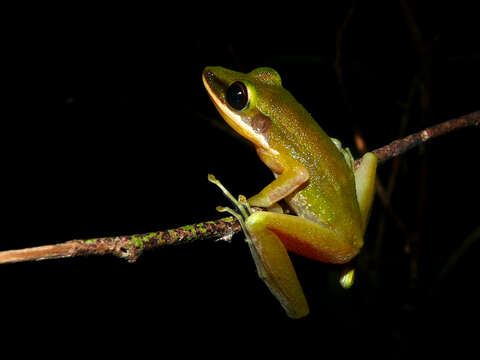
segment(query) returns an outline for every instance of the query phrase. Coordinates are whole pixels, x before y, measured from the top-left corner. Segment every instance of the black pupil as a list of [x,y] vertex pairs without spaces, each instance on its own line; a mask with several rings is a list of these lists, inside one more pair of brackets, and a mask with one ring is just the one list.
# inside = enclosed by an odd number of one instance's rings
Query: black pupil
[[226,94],[226,100],[229,105],[234,109],[238,110],[242,110],[247,104],[248,100],[248,95],[247,90],[244,84],[240,82],[236,82],[228,87]]

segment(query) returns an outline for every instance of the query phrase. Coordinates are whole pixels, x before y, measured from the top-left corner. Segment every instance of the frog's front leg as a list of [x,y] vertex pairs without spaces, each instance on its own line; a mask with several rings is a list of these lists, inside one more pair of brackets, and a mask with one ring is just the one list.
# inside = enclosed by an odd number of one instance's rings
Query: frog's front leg
[[261,159],[276,175],[276,179],[259,192],[259,193],[248,199],[249,205],[259,207],[268,208],[279,201],[283,199],[294,191],[308,180],[310,175],[307,169],[299,162],[291,158],[274,156],[270,153],[261,149],[257,149],[257,152]]

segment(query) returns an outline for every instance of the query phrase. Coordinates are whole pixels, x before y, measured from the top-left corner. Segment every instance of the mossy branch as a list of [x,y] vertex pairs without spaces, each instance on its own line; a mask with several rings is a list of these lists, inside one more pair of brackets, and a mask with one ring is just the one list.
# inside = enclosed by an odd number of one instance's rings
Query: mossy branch
[[[230,240],[235,233],[241,230],[240,223],[231,217],[184,226],[170,230],[125,236],[106,237],[83,240],[73,240],[58,244],[0,252],[0,264],[38,260],[65,258],[79,256],[111,254],[132,262],[136,261],[143,251],[168,245],[180,244],[192,241],[212,239]],[[446,134],[454,130],[470,126],[480,126],[480,110],[431,127],[372,151],[378,158],[380,164],[405,152],[410,149],[437,136]],[[355,160],[355,166],[359,166],[360,160]]]
[[231,217],[227,217],[214,221],[209,221],[168,230],[148,233],[123,236],[94,238],[85,240],[71,240],[63,243],[16,250],[12,250],[0,252],[0,264],[37,260],[53,259],[92,255],[104,255],[111,254],[129,261],[130,262],[135,262],[144,250],[148,250],[159,247],[170,245],[181,244],[193,241],[208,239],[230,240],[233,235],[240,230],[240,224]]

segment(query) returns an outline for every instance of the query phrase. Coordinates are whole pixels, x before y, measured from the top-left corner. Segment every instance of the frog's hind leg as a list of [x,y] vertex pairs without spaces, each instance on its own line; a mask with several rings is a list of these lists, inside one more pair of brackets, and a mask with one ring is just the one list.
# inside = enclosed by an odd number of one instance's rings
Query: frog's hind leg
[[375,184],[375,178],[377,162],[377,157],[372,153],[366,153],[362,158],[359,166],[354,172],[355,177],[356,193],[362,220],[362,229],[364,233],[368,222],[369,216],[374,196]]
[[[305,317],[309,312],[309,308],[292,264],[285,248],[276,235],[268,230],[261,231],[261,223],[256,222],[257,216],[252,217],[252,211],[244,196],[240,196],[238,201],[231,194],[213,175],[209,174],[208,180],[218,186],[235,207],[237,211],[231,209],[226,207],[216,207],[219,212],[228,212],[234,216],[239,222],[243,230],[258,272],[259,277],[264,281],[274,295],[279,301],[290,317],[295,318]],[[249,226],[245,225],[248,221]],[[279,214],[275,212],[273,214]]]
[[286,249],[295,253],[314,260],[328,263],[341,264],[346,263],[357,255],[362,245],[362,239],[350,238],[346,235],[342,235],[328,226],[322,223],[318,223],[298,216],[261,211],[253,213],[247,220],[245,225],[254,242],[260,238],[275,235]]
[[345,263],[358,253],[358,249],[354,247],[340,235],[328,227],[297,216],[261,211],[253,213],[245,222],[246,230],[249,235],[252,254],[256,264],[259,275],[280,302],[290,317],[297,318],[302,317],[308,314],[308,305],[286,249],[299,254],[317,260],[334,263]]
[[277,298],[289,317],[294,318],[300,318],[309,314],[309,307],[292,263],[285,247],[276,234],[266,228],[263,224],[262,220],[258,221],[256,220],[262,218],[262,214],[279,214],[260,211],[253,214],[247,220],[246,227],[249,237],[248,241],[253,259],[255,263],[259,277],[263,280],[273,295]]

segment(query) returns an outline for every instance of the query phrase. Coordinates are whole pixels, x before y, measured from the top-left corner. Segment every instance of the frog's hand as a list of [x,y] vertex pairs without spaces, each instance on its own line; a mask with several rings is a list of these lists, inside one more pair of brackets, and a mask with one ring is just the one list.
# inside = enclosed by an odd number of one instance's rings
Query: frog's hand
[[263,227],[261,223],[255,221],[256,215],[265,212],[257,212],[247,219],[246,225],[250,237],[249,244],[253,259],[254,259],[259,277],[265,282],[269,289],[281,304],[289,317],[294,318],[300,318],[309,314],[309,308],[307,302],[295,271],[285,247],[277,236],[271,231]]
[[354,171],[357,199],[359,204],[363,227],[362,228],[364,233],[366,228],[374,196],[375,184],[375,178],[377,162],[377,157],[372,153],[366,153],[362,158],[359,167]]

